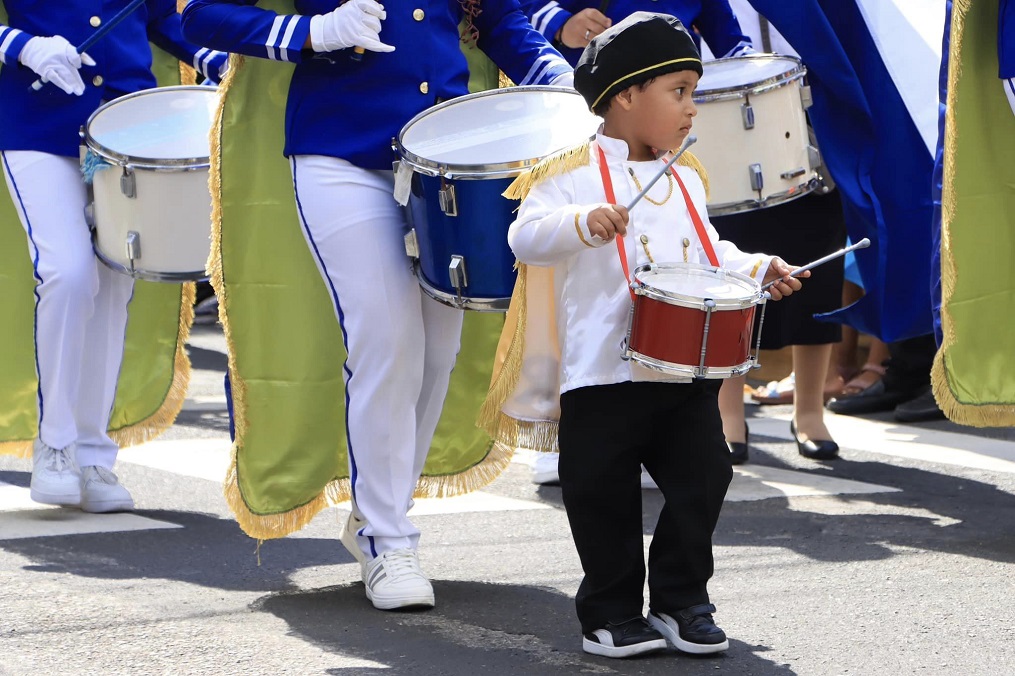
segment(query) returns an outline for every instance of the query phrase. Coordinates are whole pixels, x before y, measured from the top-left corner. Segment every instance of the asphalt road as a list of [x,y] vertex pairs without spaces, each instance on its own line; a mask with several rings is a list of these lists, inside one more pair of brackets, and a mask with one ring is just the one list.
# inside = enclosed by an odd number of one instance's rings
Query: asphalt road
[[[297,535],[257,545],[232,522],[220,486],[230,447],[221,381],[225,368],[224,341],[215,327],[196,327],[190,346],[195,369],[188,405],[164,440],[123,452],[116,470],[139,504],[136,514],[92,516],[71,509],[39,508],[28,501],[29,461],[0,457],[0,674],[370,674],[439,675],[514,674],[892,674],[1015,674],[1015,442],[1011,430],[971,430],[947,422],[900,426],[887,415],[854,418],[829,416],[844,459],[833,463],[815,463],[799,457],[788,436],[789,407],[751,407],[752,462],[738,471],[715,537],[716,575],[709,588],[732,647],[724,656],[701,658],[669,653],[621,662],[583,654],[572,600],[581,575],[557,488],[532,485],[524,455],[485,491],[467,498],[420,503],[415,520],[422,530],[421,561],[434,581],[438,607],[428,612],[380,612],[366,601],[356,565],[337,540],[342,506],[323,513]],[[646,546],[662,501],[657,490],[643,491]]]

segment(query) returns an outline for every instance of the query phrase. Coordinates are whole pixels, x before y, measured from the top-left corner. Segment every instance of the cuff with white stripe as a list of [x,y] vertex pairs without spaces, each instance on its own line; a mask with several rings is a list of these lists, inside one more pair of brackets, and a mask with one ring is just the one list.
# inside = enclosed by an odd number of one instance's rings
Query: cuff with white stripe
[[13,65],[18,63],[18,59],[22,50],[27,43],[33,36],[23,31],[5,26],[0,24],[0,63]]
[[310,31],[310,17],[297,15],[279,15],[274,20],[265,44],[268,59],[296,63],[301,62],[301,51]]
[[567,21],[573,14],[561,8],[557,2],[551,1],[532,14],[531,19],[531,23],[534,28],[545,36],[548,41],[554,41],[557,32]]

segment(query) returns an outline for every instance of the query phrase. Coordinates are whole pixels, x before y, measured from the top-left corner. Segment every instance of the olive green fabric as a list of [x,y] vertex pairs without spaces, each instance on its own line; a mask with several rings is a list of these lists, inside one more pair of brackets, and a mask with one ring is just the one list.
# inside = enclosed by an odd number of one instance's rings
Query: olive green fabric
[[[218,180],[215,249],[221,260],[213,273],[229,347],[235,425],[234,462],[225,493],[241,527],[254,538],[282,537],[305,525],[318,511],[349,496],[349,470],[346,445],[343,339],[330,297],[303,236],[297,215],[289,163],[282,155],[285,103],[293,66],[268,60],[234,58],[221,112],[220,153],[213,154],[213,187]],[[493,457],[489,438],[473,425],[490,380],[493,358],[504,316],[467,312],[460,353],[440,423],[416,495],[445,496],[479,488],[494,478],[507,463],[506,456]],[[282,13],[293,13],[292,2],[273,0],[258,4]]]
[[[189,329],[190,307],[182,301],[193,298],[192,285],[174,285],[137,282],[130,308],[125,351],[110,427],[113,436],[122,446],[151,439],[171,424],[182,404],[190,369],[182,346]],[[27,456],[38,429],[34,333],[35,281],[26,235],[5,185],[0,192],[0,315],[3,327],[0,331],[0,452]],[[180,72],[177,66],[165,66],[161,70],[163,84],[179,84]],[[159,53],[165,63],[178,64],[172,57]],[[0,23],[6,22],[6,14],[0,6]]]
[[933,368],[934,394],[950,420],[974,426],[1015,426],[1015,332],[1005,330],[1004,323],[1015,311],[1015,269],[1011,258],[1015,243],[1015,121],[998,76],[997,45],[998,0],[955,0],[953,9],[945,138],[945,166],[942,200],[942,325],[944,338]]

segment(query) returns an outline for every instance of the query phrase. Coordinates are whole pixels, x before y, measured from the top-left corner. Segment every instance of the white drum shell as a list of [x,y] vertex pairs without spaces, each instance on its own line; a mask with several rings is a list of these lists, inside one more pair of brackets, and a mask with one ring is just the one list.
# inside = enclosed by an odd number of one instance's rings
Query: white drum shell
[[[790,57],[759,56],[711,61],[704,65],[706,75],[702,81],[707,84],[709,68],[747,66],[743,76],[749,76],[751,59],[785,62],[787,71],[795,67],[800,69],[776,82],[761,82],[742,84],[735,91],[698,89],[694,95],[698,110],[694,123],[694,133],[698,140],[693,150],[708,172],[710,186],[708,204],[709,214],[714,216],[762,208],[794,199],[814,190],[817,185],[818,152],[810,146],[806,115],[806,90],[803,85],[804,72],[798,61]],[[752,164],[760,167],[762,187],[756,191],[752,185]],[[753,114],[753,128],[745,128],[745,108],[748,104]]]
[[[210,251],[211,199],[208,185],[209,173],[207,168],[171,171],[133,168],[136,198],[127,198],[121,190],[122,171],[118,166],[96,171],[93,182],[95,236],[94,245],[101,259],[112,267],[135,277],[157,281],[175,281],[203,278]],[[140,256],[132,262],[128,256],[127,243],[130,232],[138,233]]]
[[202,86],[178,86],[146,90],[122,97],[100,107],[89,119],[83,134],[87,152],[106,162],[92,173],[91,214],[94,247],[98,257],[110,268],[140,279],[171,282],[203,279],[209,254],[212,203],[209,187],[210,128],[219,99],[216,89]]

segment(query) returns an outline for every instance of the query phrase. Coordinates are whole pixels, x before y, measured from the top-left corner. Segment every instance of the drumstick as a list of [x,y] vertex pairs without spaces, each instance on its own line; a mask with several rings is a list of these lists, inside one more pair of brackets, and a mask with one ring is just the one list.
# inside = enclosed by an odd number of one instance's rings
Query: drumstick
[[[145,0],[131,0],[133,1],[111,18],[100,28],[93,33],[78,46],[75,48],[78,54],[84,53],[88,49],[105,36],[118,24],[145,2]],[[45,83],[40,78],[31,84],[31,90],[37,91],[41,89]]]
[[365,52],[365,48],[356,46],[358,47],[354,47],[352,52],[350,55],[351,60],[357,61],[361,61]]
[[630,203],[626,208],[630,212],[637,203],[646,195],[648,191],[662,176],[666,174],[677,160],[687,149],[691,145],[697,141],[696,136],[692,135],[688,135],[678,150],[674,155],[664,166],[644,187],[641,191]]
[[[802,266],[790,273],[790,277],[795,277],[804,272],[842,256],[852,251],[869,247],[870,243],[870,239],[865,237],[857,243],[839,250],[833,253]],[[760,290],[764,291],[782,279],[780,278],[767,283],[762,286]]]

